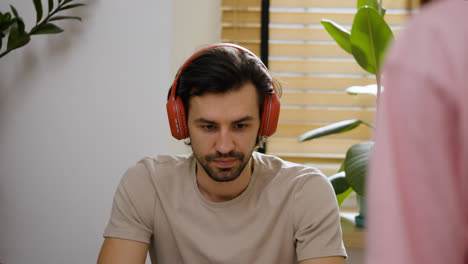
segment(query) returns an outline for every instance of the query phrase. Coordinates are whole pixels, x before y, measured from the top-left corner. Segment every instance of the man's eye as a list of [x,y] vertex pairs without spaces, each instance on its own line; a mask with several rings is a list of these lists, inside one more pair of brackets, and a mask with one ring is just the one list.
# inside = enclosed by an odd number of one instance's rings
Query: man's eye
[[203,130],[210,131],[214,129],[214,125],[210,124],[206,125],[202,125],[201,127]]
[[247,124],[239,123],[240,124],[236,124],[235,127],[237,129],[242,129],[247,127],[248,125]]

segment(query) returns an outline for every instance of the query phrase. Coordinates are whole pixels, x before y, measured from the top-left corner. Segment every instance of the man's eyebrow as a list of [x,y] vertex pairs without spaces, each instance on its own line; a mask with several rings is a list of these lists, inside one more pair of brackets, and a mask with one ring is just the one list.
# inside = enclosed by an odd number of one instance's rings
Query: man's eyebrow
[[[216,124],[216,122],[214,121],[208,120],[202,117],[201,118],[195,119],[194,122],[199,123]],[[232,122],[233,123],[239,123],[253,120],[254,118],[251,116],[248,116],[241,118]]]
[[199,119],[195,119],[194,122],[199,123],[204,123],[215,124],[216,122],[208,120],[204,118],[197,118]]
[[253,120],[254,118],[251,116],[247,116],[245,117],[244,117],[240,119],[234,121],[231,123],[239,123]]

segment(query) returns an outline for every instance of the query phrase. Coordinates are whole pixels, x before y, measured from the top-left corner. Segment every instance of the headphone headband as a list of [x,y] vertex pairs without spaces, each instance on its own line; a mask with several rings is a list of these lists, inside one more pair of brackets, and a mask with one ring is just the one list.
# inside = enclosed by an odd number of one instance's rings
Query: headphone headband
[[[235,44],[229,43],[218,43],[206,47],[199,50],[189,57],[180,68],[173,83],[170,97],[175,97],[175,93],[178,83],[179,78],[182,73],[187,66],[197,57],[202,53],[208,50],[220,47],[231,47],[248,54],[256,58],[263,68],[268,71],[267,67],[264,64],[256,55],[249,50],[241,46]],[[274,88],[273,91],[274,93]]]

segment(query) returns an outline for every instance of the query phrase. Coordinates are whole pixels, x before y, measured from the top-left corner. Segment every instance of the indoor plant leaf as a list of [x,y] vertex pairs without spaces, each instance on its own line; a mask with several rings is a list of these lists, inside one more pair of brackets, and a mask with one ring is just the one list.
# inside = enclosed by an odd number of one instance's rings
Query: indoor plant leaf
[[17,25],[12,27],[10,31],[7,44],[7,48],[8,50],[12,50],[23,46],[27,44],[30,40],[30,36],[24,31],[24,26],[25,28],[23,21],[20,19],[17,20]]
[[10,7],[13,13],[18,20],[19,16],[17,10],[13,7],[15,6],[10,5]]
[[353,191],[346,179],[344,170],[341,172],[336,174],[330,177],[329,178],[330,181],[334,189],[337,199],[338,205],[340,206],[343,202]]
[[63,11],[64,10],[73,8],[83,6],[86,4],[79,3],[77,4],[72,4],[61,7],[59,11]]
[[[386,12],[386,9],[382,7],[378,1],[379,0],[358,0],[357,3],[357,7],[358,11],[361,7],[368,6],[373,8],[377,11],[378,11],[383,18]],[[380,9],[380,13],[379,11]]]
[[334,123],[315,129],[305,133],[298,138],[298,142],[301,142],[320,137],[332,134],[334,134],[346,132],[355,128],[360,125],[362,121],[358,119],[355,119],[351,120],[347,120]]
[[336,196],[338,204],[338,206],[342,206],[341,205],[347,197],[350,197],[348,196],[354,192],[354,191],[350,186],[346,191],[337,195]]
[[62,5],[65,5],[75,0],[66,0],[64,1],[63,1]]
[[53,0],[48,0],[48,9],[49,13],[53,10],[54,6],[54,4]]
[[365,182],[367,169],[370,153],[375,142],[364,142],[359,144],[354,145],[347,151],[345,159],[345,167],[346,179],[355,192],[360,196],[365,197]]
[[8,13],[3,14],[3,16],[1,15],[1,11],[0,13],[0,33],[1,33],[7,29],[16,22],[16,19],[11,19],[11,14],[7,12]]
[[56,34],[64,31],[63,30],[63,29],[55,25],[50,23],[47,23],[42,25],[32,32],[31,33],[32,35],[45,34]]
[[337,195],[342,193],[346,191],[350,186],[346,179],[344,170],[334,175],[329,177],[329,179],[334,189],[335,193]]
[[[363,94],[370,94],[376,96],[377,96],[377,89],[378,89],[376,84],[369,84],[371,85],[361,86],[352,86],[347,88],[346,91],[347,93],[352,95]],[[381,87],[382,89],[384,88],[382,87]]]
[[68,19],[73,19],[81,21],[81,18],[77,16],[56,16],[48,20],[51,21],[59,20]]
[[376,74],[380,73],[380,67],[384,58],[384,55],[387,47],[393,38],[393,34],[389,27],[376,10],[370,7],[367,6],[360,8],[354,18],[350,38],[352,53],[359,65],[369,73]]
[[42,4],[41,0],[33,0],[34,6],[35,6],[36,14],[37,17],[36,18],[38,24],[40,20],[41,20],[43,12]]
[[4,14],[0,11],[0,29],[1,29],[3,24],[8,22],[10,20],[8,16],[9,14],[8,12]]
[[349,53],[352,54],[350,38],[350,33],[346,29],[332,21],[327,19],[322,19],[321,22],[325,29],[332,38],[336,41],[339,46]]
[[26,34],[25,29],[25,25],[22,19],[21,18],[17,18],[16,23],[18,30],[22,35],[25,34]]

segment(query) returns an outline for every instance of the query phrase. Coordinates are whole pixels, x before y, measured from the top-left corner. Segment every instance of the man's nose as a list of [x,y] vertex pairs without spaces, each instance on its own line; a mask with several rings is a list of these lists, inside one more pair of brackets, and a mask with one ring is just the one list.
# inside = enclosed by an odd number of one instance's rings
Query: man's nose
[[215,149],[218,152],[222,154],[226,154],[231,152],[232,151],[233,151],[235,146],[233,137],[231,132],[227,129],[221,129],[219,133],[219,135],[216,142]]

